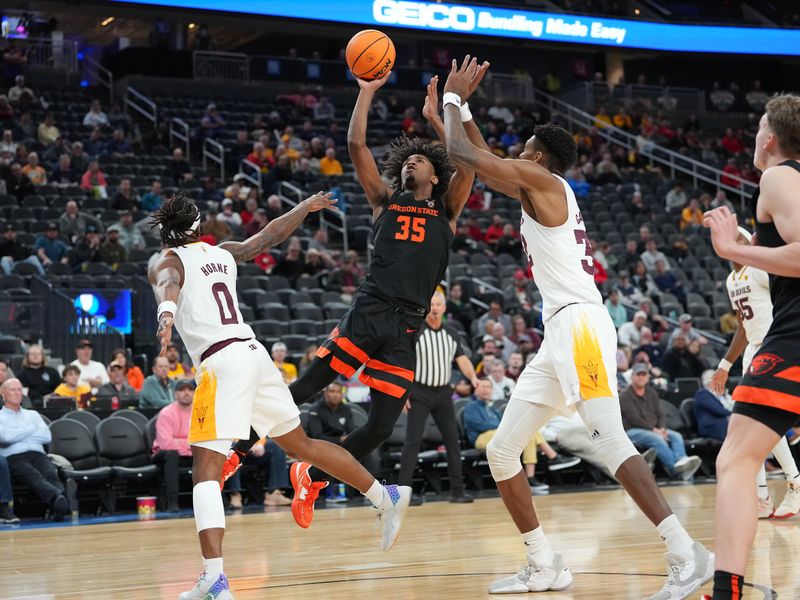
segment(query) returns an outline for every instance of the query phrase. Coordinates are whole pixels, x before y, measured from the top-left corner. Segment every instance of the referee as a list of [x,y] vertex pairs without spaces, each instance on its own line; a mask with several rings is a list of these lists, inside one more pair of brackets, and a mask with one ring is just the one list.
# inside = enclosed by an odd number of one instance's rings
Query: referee
[[[453,389],[450,383],[454,359],[462,374],[475,386],[477,381],[476,373],[469,359],[464,353],[456,331],[441,321],[446,309],[445,295],[437,291],[432,298],[430,310],[418,333],[416,344],[416,363],[415,376],[407,405],[408,419],[406,438],[402,453],[398,485],[411,485],[428,414],[432,415],[443,436],[446,452],[451,491],[450,502],[461,503],[473,502],[473,498],[464,492],[458,428],[456,422],[452,399]],[[414,495],[412,504],[422,504],[422,498]]]

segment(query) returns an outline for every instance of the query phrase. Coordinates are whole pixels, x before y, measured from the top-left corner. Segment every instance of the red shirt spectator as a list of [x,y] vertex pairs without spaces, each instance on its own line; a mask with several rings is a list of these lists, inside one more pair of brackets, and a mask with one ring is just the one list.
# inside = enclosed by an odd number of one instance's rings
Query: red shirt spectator
[[727,152],[731,154],[738,155],[744,151],[744,146],[742,141],[739,137],[735,136],[732,129],[728,128],[724,137],[722,138],[721,143]]
[[477,221],[474,217],[470,217],[467,223],[468,229],[468,233],[469,237],[478,242],[483,241],[484,239],[484,234],[479,225]]
[[180,456],[192,456],[191,449],[187,441],[189,433],[192,410],[192,404],[185,405],[176,401],[163,408],[159,413],[156,423],[156,435],[153,445],[153,454],[163,450],[176,450]]
[[489,244],[494,244],[499,238],[503,236],[503,231],[504,223],[502,217],[495,215],[491,224],[487,230],[484,241]]
[[484,189],[476,187],[471,194],[468,199],[466,206],[467,209],[474,210],[484,210]]
[[[740,177],[742,176],[742,172],[738,165],[736,164],[735,159],[731,158],[723,169],[723,172],[729,175]],[[722,176],[720,179],[721,183],[737,188],[740,188],[740,182],[730,177]]]

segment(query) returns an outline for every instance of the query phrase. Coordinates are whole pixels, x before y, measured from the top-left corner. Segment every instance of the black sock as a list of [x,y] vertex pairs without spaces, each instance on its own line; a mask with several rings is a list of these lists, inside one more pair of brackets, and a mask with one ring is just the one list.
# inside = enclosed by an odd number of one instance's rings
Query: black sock
[[252,427],[250,430],[250,436],[248,440],[240,440],[234,445],[233,449],[242,457],[246,455],[252,447],[259,441],[260,437],[256,431]]
[[714,574],[714,581],[713,596],[712,600],[742,600],[743,594],[744,576],[735,574],[724,571],[716,570]]

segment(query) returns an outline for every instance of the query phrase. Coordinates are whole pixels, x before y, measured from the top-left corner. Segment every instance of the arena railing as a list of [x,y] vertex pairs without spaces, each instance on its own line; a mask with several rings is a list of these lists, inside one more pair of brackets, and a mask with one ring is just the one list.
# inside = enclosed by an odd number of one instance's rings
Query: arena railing
[[14,39],[15,44],[24,49],[28,67],[46,68],[75,74],[78,70],[78,45],[76,41],[55,37],[33,37],[25,39]]
[[531,104],[534,102],[533,83],[531,77],[512,74],[496,73],[489,72],[486,79],[475,93],[482,99],[496,101],[511,101],[520,103]]
[[[341,211],[332,209],[326,209],[319,212],[320,228],[327,233],[329,229],[336,231],[341,235],[343,248],[343,252],[349,251],[347,215]],[[308,193],[296,186],[288,182],[282,181],[278,187],[278,195],[281,199],[281,201],[293,207],[308,197]],[[331,219],[338,219],[338,224]]]
[[109,102],[113,103],[114,93],[114,82],[113,73],[104,67],[91,56],[82,52],[78,54],[81,63],[83,75],[83,79],[88,82],[94,82],[107,89],[109,94]]
[[561,93],[562,99],[580,108],[594,108],[604,105],[632,104],[637,99],[646,100],[651,103],[653,110],[682,110],[702,114],[706,112],[706,96],[703,90],[687,87],[629,84],[622,86],[611,86],[605,82],[584,82],[573,85]]
[[[651,142],[640,145],[638,137],[613,126],[598,127],[598,123],[593,116],[578,108],[540,90],[534,89],[535,102],[551,111],[551,120],[559,116],[574,126],[588,129],[597,126],[597,133],[609,143],[623,147],[627,150],[638,148],[640,153],[650,161],[668,169],[673,180],[678,172],[691,178],[695,187],[701,181],[715,186],[740,199],[740,208],[744,210],[746,201],[756,189],[755,184],[740,177],[728,174],[720,170]],[[739,183],[738,188],[721,181],[723,177]]]
[[170,121],[169,132],[171,147],[175,148],[175,140],[182,142],[184,146],[184,152],[185,156],[189,161],[190,153],[190,127],[185,121],[174,116]]
[[244,179],[254,186],[258,188],[260,194],[263,193],[263,184],[262,173],[260,167],[254,163],[246,159],[242,159],[240,162],[238,176]]
[[127,114],[129,108],[135,111],[152,123],[154,128],[157,123],[157,106],[155,102],[131,86],[128,86],[125,91],[124,104],[125,113]]
[[247,54],[211,51],[193,51],[193,73],[194,79],[203,80],[215,80],[248,82],[250,77],[249,58]]
[[208,169],[209,163],[214,163],[218,165],[220,176],[219,174],[219,179],[221,182],[225,182],[225,148],[218,141],[208,138],[206,138],[203,143],[203,147],[202,151],[203,157],[203,169],[208,175]]

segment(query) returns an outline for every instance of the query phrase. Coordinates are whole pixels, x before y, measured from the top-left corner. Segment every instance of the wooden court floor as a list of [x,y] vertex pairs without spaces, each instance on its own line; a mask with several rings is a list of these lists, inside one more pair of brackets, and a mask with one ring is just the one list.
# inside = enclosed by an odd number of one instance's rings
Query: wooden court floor
[[[225,565],[236,600],[323,598],[327,600],[347,599],[413,600],[493,598],[484,589],[497,576],[513,572],[524,560],[518,536],[498,497],[461,505],[438,502],[412,508],[394,550],[381,553],[372,510],[367,507],[318,510],[312,529],[302,530],[295,525],[288,510],[229,516],[225,547]],[[117,598],[129,600],[172,599],[192,585],[200,564],[193,519],[184,519],[0,532],[0,598],[19,600],[106,599]],[[543,599],[642,599],[658,590],[664,581],[663,547],[657,535],[624,492],[618,490],[537,496],[536,503],[551,544],[563,553],[576,578],[569,591],[536,595]],[[784,522],[760,522],[748,578],[760,588],[748,588],[745,598],[800,599],[800,517]],[[664,487],[665,496],[696,539],[711,545],[715,485]],[[770,481],[773,494],[782,498],[783,482]]]

